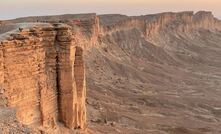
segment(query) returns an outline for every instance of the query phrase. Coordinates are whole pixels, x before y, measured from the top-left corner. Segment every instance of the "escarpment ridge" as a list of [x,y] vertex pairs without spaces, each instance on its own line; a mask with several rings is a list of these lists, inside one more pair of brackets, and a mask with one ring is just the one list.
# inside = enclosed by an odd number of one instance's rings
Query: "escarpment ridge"
[[[198,28],[220,30],[221,28],[221,22],[213,16],[212,12],[204,11],[200,11],[194,14],[194,12],[190,11],[186,11],[188,12],[179,12],[177,13],[169,12],[157,14],[140,16],[126,17],[127,16],[116,18],[115,22],[111,21],[109,25],[104,23],[105,22],[106,18],[110,17],[109,15],[105,16],[100,15],[101,21],[105,21],[103,22],[100,23],[104,25],[103,30],[104,34],[106,32],[111,32],[115,30],[122,30],[132,28],[137,28],[141,30],[147,37],[151,37],[150,36],[158,33],[162,30],[170,29],[170,30],[182,32],[187,32],[194,29]],[[113,18],[114,20],[114,16],[113,14]]]
[[[93,130],[98,133],[125,133],[130,131],[132,133],[149,133],[148,128],[160,132],[170,128],[169,123],[165,121],[160,124],[161,117],[167,117],[166,113],[162,114],[157,112],[168,111],[172,107],[173,115],[178,114],[174,110],[177,105],[178,109],[189,107],[186,112],[191,109],[188,102],[183,102],[182,96],[169,96],[179,93],[180,86],[185,93],[185,85],[189,94],[197,92],[202,86],[196,85],[201,82],[191,83],[201,78],[203,82],[207,77],[211,78],[211,82],[219,83],[219,74],[214,73],[220,66],[219,58],[220,54],[220,41],[221,21],[215,18],[211,12],[201,11],[196,13],[187,11],[175,13],[171,12],[150,15],[136,16],[129,16],[113,14],[107,15],[86,14],[27,17],[4,21],[0,21],[0,112],[7,107],[15,109],[17,120],[21,123],[35,129],[40,132],[53,133],[74,133],[79,130],[86,134]],[[176,125],[180,124],[188,127],[186,131],[199,132],[190,130],[188,125],[182,122],[174,121],[171,116],[170,121]],[[201,127],[216,125],[213,121],[208,123],[205,118],[201,123]],[[203,86],[214,86],[214,89],[219,87],[207,84],[210,82],[201,83]],[[204,65],[197,70],[195,66],[199,64]],[[89,89],[87,99],[86,101],[86,87]],[[174,69],[180,76],[173,74]],[[192,114],[188,113],[189,117],[195,114],[192,110]],[[183,117],[184,113],[182,113],[177,118]],[[210,73],[206,72],[205,68],[211,71]],[[88,121],[85,119],[88,111]],[[150,121],[149,126],[145,118]],[[86,111],[86,102],[89,106]],[[168,106],[163,102],[169,102]],[[170,102],[174,99],[175,103]],[[157,113],[148,113],[152,111]],[[143,110],[138,108],[143,107]],[[172,89],[168,91],[164,90]]]

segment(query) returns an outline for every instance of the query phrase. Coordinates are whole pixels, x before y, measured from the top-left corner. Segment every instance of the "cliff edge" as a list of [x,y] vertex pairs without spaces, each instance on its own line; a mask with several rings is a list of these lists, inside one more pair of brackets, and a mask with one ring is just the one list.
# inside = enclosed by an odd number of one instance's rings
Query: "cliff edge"
[[[219,71],[220,64],[219,60],[220,56],[220,44],[221,21],[215,18],[211,12],[201,11],[196,13],[192,12],[182,12],[176,13],[170,12],[143,16],[107,15],[86,14],[51,16],[44,16],[21,18],[10,20],[0,22],[0,117],[7,116],[5,110],[13,113],[13,120],[15,120],[16,128],[22,128],[19,130],[4,130],[5,133],[9,132],[24,133],[29,132],[44,133],[93,133],[92,129],[97,133],[141,133],[160,132],[164,131],[175,132],[179,132],[179,130],[173,129],[167,121],[159,123],[162,118],[167,116],[163,111],[170,113],[170,109],[176,117],[168,119],[179,129],[179,124],[188,127],[184,131],[195,133],[201,132],[201,130],[196,130],[176,119],[184,118],[184,115],[195,116],[194,110],[191,109],[193,104],[184,98],[179,93],[187,94],[196,93],[198,96],[198,89],[212,86],[205,80],[211,78],[211,83],[220,83],[220,76],[214,73],[214,69]],[[207,124],[211,129],[217,124],[212,121],[207,123],[207,119],[207,118],[200,122],[203,129]],[[181,110],[187,107],[185,115]],[[176,107],[180,113],[180,117],[175,111]],[[207,98],[212,98],[212,94],[204,94],[204,96],[211,95]],[[214,120],[218,120],[218,115],[214,115]],[[200,102],[196,101],[198,106],[202,106]],[[14,111],[6,108],[13,108],[16,112],[11,112]],[[86,87],[88,95],[86,100]],[[179,76],[174,75],[174,70]],[[195,67],[198,65],[204,65],[201,67]],[[215,100],[209,100],[215,104]],[[88,121],[85,119],[88,114]],[[88,106],[86,109],[86,102]],[[171,90],[165,91],[170,88]]]

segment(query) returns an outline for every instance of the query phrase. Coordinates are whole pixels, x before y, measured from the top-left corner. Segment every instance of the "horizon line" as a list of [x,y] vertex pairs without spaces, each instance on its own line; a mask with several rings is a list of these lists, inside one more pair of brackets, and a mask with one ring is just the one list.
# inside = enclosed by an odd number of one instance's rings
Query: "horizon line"
[[126,14],[122,13],[104,13],[88,12],[82,12],[72,13],[68,13],[52,14],[54,13],[50,14],[32,15],[23,16],[19,16],[14,18],[4,19],[0,19],[0,21],[7,21],[17,19],[23,18],[34,17],[38,17],[53,16],[71,15],[81,15],[94,14],[98,16],[105,15],[122,15],[130,17],[142,16],[151,15],[155,15],[167,13],[178,13],[193,12],[193,15],[197,13],[198,12],[212,12],[210,13],[214,16],[213,17],[219,20],[221,20],[221,16],[215,16],[213,12],[209,10],[200,10],[196,11],[190,10],[184,10],[182,11],[167,11],[157,12],[153,12],[148,14],[148,13],[133,15]]

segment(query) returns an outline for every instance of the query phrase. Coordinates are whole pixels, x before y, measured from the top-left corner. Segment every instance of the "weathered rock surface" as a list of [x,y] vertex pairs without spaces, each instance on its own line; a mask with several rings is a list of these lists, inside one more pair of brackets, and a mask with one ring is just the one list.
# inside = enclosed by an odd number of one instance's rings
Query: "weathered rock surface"
[[103,33],[110,32],[114,32],[118,31],[131,29],[135,28],[140,30],[148,38],[155,36],[160,33],[160,31],[169,29],[175,32],[187,32],[197,28],[210,29],[215,29],[220,30],[220,21],[215,18],[214,17],[211,12],[204,11],[200,11],[194,14],[192,11],[187,11],[189,12],[185,12],[173,13],[174,12],[163,13],[150,15],[130,17],[117,18],[115,21],[111,20],[108,26],[108,22],[105,18],[109,18],[109,16],[101,16],[101,21],[105,21],[107,24],[103,24],[105,22],[101,22],[102,25],[103,23],[102,32]]
[[[188,12],[172,13],[172,12],[150,15],[129,17],[122,15],[103,15],[97,16],[97,14],[49,16],[21,18],[0,23],[0,108],[11,107],[16,109],[16,118],[22,123],[45,133],[83,133],[99,133],[126,133],[130,134],[151,133],[220,133],[220,88],[221,46],[221,21],[215,18],[211,12],[200,11],[196,13]],[[89,121],[86,126],[86,112]],[[88,89],[86,102],[86,84]],[[87,113],[85,103],[87,104]]]
[[52,26],[45,26],[22,29],[17,33],[9,35],[11,38],[7,40],[2,40],[0,57],[1,63],[1,75],[0,80],[1,84],[0,97],[6,101],[0,105],[15,108],[17,117],[19,121],[24,124],[37,127],[43,126],[43,130],[49,128],[56,128],[58,122],[62,122],[67,128],[74,129],[78,128],[85,129],[86,118],[85,99],[86,86],[85,85],[85,79],[83,55],[83,49],[72,41],[72,36],[71,27],[59,24]]
[[104,19],[105,25],[101,27],[100,48],[92,48],[92,50],[87,52],[85,60],[87,68],[86,71],[88,90],[87,94],[88,120],[88,127],[101,133],[116,134],[120,134],[124,133],[131,134],[162,134],[166,133],[175,134],[205,134],[210,133],[219,134],[221,131],[220,127],[221,121],[220,111],[221,105],[221,101],[220,97],[221,81],[220,69],[221,65],[221,36],[220,21],[213,17],[210,12],[201,12],[193,14],[192,12],[184,12],[180,13],[166,13],[136,17],[110,17],[116,21],[111,20],[109,26],[107,19],[111,16],[101,16],[99,21],[103,24]]

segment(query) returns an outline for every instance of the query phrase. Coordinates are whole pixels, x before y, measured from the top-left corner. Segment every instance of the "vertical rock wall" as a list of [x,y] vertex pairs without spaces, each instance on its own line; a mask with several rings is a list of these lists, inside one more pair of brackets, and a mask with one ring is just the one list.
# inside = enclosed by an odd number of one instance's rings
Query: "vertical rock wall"
[[4,80],[4,62],[3,51],[3,47],[1,43],[0,45],[0,107],[4,107],[6,104],[5,100],[5,96],[3,95],[5,91],[3,86]]
[[17,112],[17,118],[24,124],[36,126],[44,126],[44,128],[49,128],[57,126],[57,122],[60,121],[64,123],[64,125],[70,128],[84,128],[86,120],[85,115],[85,79],[83,57],[83,50],[74,43],[73,42],[71,28],[67,26],[55,25],[57,26],[50,26],[42,28],[36,28],[22,29],[19,33],[11,35],[9,39],[2,41],[0,47],[0,97],[5,96],[8,102],[7,106],[16,108]]
[[57,72],[56,68],[57,64],[57,60],[56,59],[57,53],[55,45],[55,40],[56,32],[53,27],[49,27],[47,28],[43,28],[39,34],[39,35],[42,39],[42,43],[44,47],[44,57],[43,64],[40,65],[41,68],[43,68],[43,72],[40,78],[39,79],[40,97],[41,95],[40,102],[40,106],[42,122],[43,126],[48,127],[54,127],[56,124],[58,114],[57,97],[58,94],[57,89]]
[[32,38],[26,39],[26,37],[19,37],[13,40],[9,41],[3,43],[4,66],[4,87],[6,91],[7,101],[8,99],[8,105],[17,109],[17,115],[18,119],[22,121],[25,124],[39,124],[41,120],[40,104],[39,100],[40,96],[39,83],[39,77],[41,77],[43,69],[39,66],[44,60],[45,56],[44,51],[42,47],[42,44],[38,42],[38,39]]
[[74,75],[76,84],[77,96],[77,112],[78,118],[77,116],[78,124],[78,125],[80,128],[84,128],[85,127],[86,117],[86,110],[85,106],[86,92],[85,74],[83,56],[83,52],[82,48],[78,47],[76,47],[75,57],[74,68]]
[[72,34],[70,30],[70,29],[62,27],[58,28],[57,29],[57,40],[56,44],[58,53],[58,68],[59,100],[59,108],[60,115],[59,117],[62,122],[65,122],[66,126],[70,128],[84,128],[85,126],[86,118],[85,112],[86,114],[85,107],[85,101],[86,95],[85,97],[86,92],[85,81],[84,64],[83,59],[83,49],[72,42]]
[[74,127],[74,129],[76,125],[76,121],[74,119],[74,117],[78,115],[74,113],[76,108],[75,106],[77,94],[76,93],[76,86],[74,78],[73,71],[74,57],[75,50],[71,40],[71,34],[68,28],[58,28],[57,31],[57,40],[56,44],[58,53],[58,58],[57,56],[58,64],[57,68],[58,70],[58,80],[59,104],[59,120],[63,122],[70,128]]

